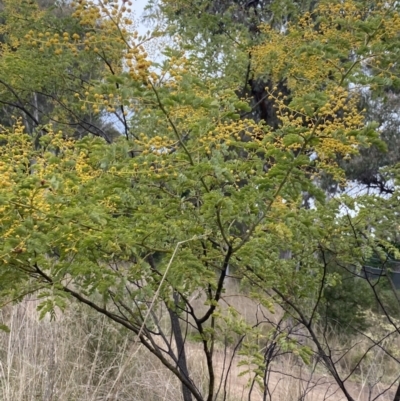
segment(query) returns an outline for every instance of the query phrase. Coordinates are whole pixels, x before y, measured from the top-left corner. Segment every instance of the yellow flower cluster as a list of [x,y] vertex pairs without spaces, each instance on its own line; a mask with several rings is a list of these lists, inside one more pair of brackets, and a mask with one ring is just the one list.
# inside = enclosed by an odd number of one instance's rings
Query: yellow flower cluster
[[2,134],[0,134],[0,139],[4,134],[3,138],[5,142],[0,148],[0,173],[2,180],[2,187],[11,186],[19,174],[30,175],[29,167],[30,168],[29,152],[31,147],[30,144],[31,141],[28,135],[25,134],[23,125],[19,119],[10,131],[3,127],[0,127]]
[[216,124],[215,128],[199,139],[200,144],[202,145],[207,154],[211,154],[212,149],[214,148],[218,150],[224,145],[230,146],[236,142],[245,141],[246,136],[258,142],[263,133],[258,125],[253,120],[243,119],[244,120],[231,121],[227,121]]
[[126,64],[129,70],[129,74],[132,79],[136,81],[142,81],[146,82],[150,75],[153,80],[157,80],[157,74],[149,72],[149,67],[151,66],[151,62],[147,58],[147,54],[144,49],[143,45],[138,45],[136,44],[126,50],[125,58],[126,60]]
[[80,182],[84,183],[89,181],[99,176],[100,175],[100,171],[92,166],[88,159],[87,152],[79,151],[75,157],[75,170],[76,174],[80,181]]
[[153,137],[149,137],[142,133],[141,133],[138,140],[133,141],[141,148],[141,153],[145,155],[153,153],[153,154],[158,155],[168,154],[170,150],[177,146],[177,141],[170,138],[166,136],[162,136],[157,135]]
[[75,10],[73,16],[80,19],[82,25],[103,29],[107,27],[107,22],[112,21],[114,25],[118,24],[122,22],[129,25],[133,22],[125,15],[130,15],[132,11],[131,7],[133,2],[130,0],[121,4],[119,2],[115,2],[104,0],[97,2],[86,0],[79,0],[76,2],[72,2],[71,5]]
[[[303,103],[296,107],[287,104],[287,98],[280,93],[274,93],[275,89],[271,92],[269,98],[275,102],[277,112],[282,124],[281,133],[277,132],[274,138],[274,147],[291,150],[295,152],[299,150],[316,152],[318,156],[317,166],[327,171],[339,179],[343,178],[342,171],[338,167],[336,160],[338,155],[346,158],[358,152],[359,138],[354,134],[365,126],[365,110],[358,110],[359,98],[356,93],[352,93],[342,87],[338,86],[331,90],[324,103],[319,105]],[[286,141],[286,135],[291,135],[291,140]]]
[[78,93],[75,94],[75,97],[81,101],[81,110],[85,110],[90,107],[94,113],[98,113],[105,108],[109,112],[115,112],[118,107],[122,104],[122,98],[120,94],[109,93],[105,95],[97,93],[97,88],[89,87],[82,96]]
[[[130,40],[131,37],[138,38],[138,33],[133,30],[133,20],[129,16],[133,10],[129,9],[133,2],[129,1],[121,4],[105,1],[98,2],[89,0],[81,0],[70,4],[75,10],[72,16],[79,20],[79,24],[84,28],[84,33],[68,32],[59,33],[49,29],[45,31],[39,29],[35,30],[31,30],[25,34],[24,38],[29,45],[38,48],[39,52],[52,51],[55,55],[71,54],[78,56],[80,51],[89,51],[99,55],[116,65],[112,66],[114,72],[121,69],[121,60],[123,50],[127,47],[131,47]],[[40,18],[40,12],[36,18]]]
[[178,89],[179,85],[182,80],[185,73],[190,72],[193,67],[183,52],[179,57],[172,56],[169,61],[165,66],[160,75],[163,77],[163,82],[166,87],[169,87],[174,90]]
[[[252,54],[255,71],[259,74],[268,73],[276,83],[283,78],[287,78],[287,85],[289,89],[299,94],[331,87],[342,83],[355,66],[365,61],[381,70],[381,76],[387,75],[391,76],[391,69],[393,65],[380,66],[380,57],[384,57],[384,52],[376,52],[383,40],[387,41],[396,38],[400,29],[400,15],[395,10],[396,5],[394,0],[383,3],[379,3],[375,10],[368,10],[368,18],[371,22],[368,28],[364,27],[365,11],[357,2],[350,0],[343,2],[321,2],[314,12],[304,14],[296,24],[289,24],[287,33],[279,32],[266,25],[262,29],[267,38],[261,44],[253,48]],[[357,55],[353,62],[348,58],[352,55]]]

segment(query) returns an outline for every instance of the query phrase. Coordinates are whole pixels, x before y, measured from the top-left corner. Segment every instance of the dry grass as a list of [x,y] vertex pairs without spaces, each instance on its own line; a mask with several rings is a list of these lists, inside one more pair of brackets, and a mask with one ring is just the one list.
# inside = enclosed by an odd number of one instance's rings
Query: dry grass
[[[144,349],[137,349],[131,334],[91,311],[75,305],[54,321],[46,319],[38,322],[37,302],[31,298],[2,312],[0,321],[6,322],[11,329],[11,333],[0,333],[0,401],[7,401],[144,401],[177,401],[182,400],[179,381]],[[269,399],[283,401],[312,401],[327,400],[338,401],[344,399],[333,381],[319,364],[310,368],[301,363],[292,353],[279,358],[272,364],[269,379]],[[346,386],[357,401],[368,401],[388,387],[388,383],[397,379],[399,365],[378,348],[357,368],[357,374]],[[252,379],[251,375],[240,375],[244,368],[238,367],[239,357],[235,355],[228,378],[225,398],[221,387],[218,400],[239,401],[249,400],[249,385]],[[338,338],[332,344],[337,351],[349,350],[337,365],[343,375],[353,368],[359,357],[369,346],[364,337],[357,337],[352,339]],[[188,349],[188,361],[193,378],[200,389],[207,390],[207,370],[200,344],[191,343]],[[227,302],[236,307],[249,323],[257,321],[257,306],[249,298],[237,296],[238,289],[233,282],[226,296]],[[217,376],[225,372],[232,355],[230,349],[218,346],[215,353],[215,364]],[[251,401],[261,401],[263,397],[259,386],[255,385],[251,394]],[[377,400],[393,400],[393,391],[389,391]],[[385,346],[396,347],[398,339],[394,338]],[[279,318],[279,314],[269,316],[270,320]],[[264,309],[263,314],[270,313]]]
[[[7,320],[11,331],[0,335],[0,400],[5,401],[79,401],[120,400],[139,401],[180,400],[180,388],[175,378],[164,369],[159,362],[145,351],[140,350],[133,361],[126,368],[125,363],[133,351],[131,337],[125,332],[99,316],[94,316],[86,310],[83,314],[81,308],[73,308],[60,318],[52,322],[46,319],[39,322],[35,307],[36,302],[27,300],[3,313],[3,320]],[[124,366],[124,375],[116,382],[118,371]]]

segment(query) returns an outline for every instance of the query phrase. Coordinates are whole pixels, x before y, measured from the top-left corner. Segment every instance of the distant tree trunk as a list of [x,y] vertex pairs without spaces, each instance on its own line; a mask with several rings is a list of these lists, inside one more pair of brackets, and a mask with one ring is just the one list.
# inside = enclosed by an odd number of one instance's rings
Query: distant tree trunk
[[[174,310],[168,309],[170,317],[172,329],[174,336],[177,349],[178,367],[182,374],[188,378],[189,378],[189,371],[187,365],[187,360],[185,350],[185,341],[182,334],[182,330],[180,324],[178,316]],[[184,401],[191,401],[193,400],[191,391],[189,389],[183,382],[182,384],[182,392]],[[173,297],[175,306],[179,301],[179,295],[174,291]]]

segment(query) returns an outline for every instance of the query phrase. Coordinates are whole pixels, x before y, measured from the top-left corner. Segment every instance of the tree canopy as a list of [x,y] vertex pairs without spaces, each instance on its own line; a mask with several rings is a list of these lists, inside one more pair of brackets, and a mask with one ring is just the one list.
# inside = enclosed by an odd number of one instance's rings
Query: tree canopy
[[[263,341],[273,338],[272,343],[299,356],[308,365],[313,354],[318,355],[349,401],[353,399],[344,385],[349,375],[339,373],[327,337],[317,331],[317,324],[332,324],[322,312],[327,293],[341,283],[339,268],[358,278],[367,259],[376,251],[385,262],[382,246],[398,254],[394,244],[398,239],[398,167],[390,166],[386,173],[393,182],[392,196],[329,197],[321,186],[322,179],[329,176],[345,188],[349,181],[342,164],[370,146],[385,150],[378,126],[362,103],[365,87],[378,97],[389,87],[397,88],[400,17],[397,2],[331,1],[313,5],[287,2],[286,15],[271,6],[268,19],[260,17],[263,2],[231,3],[222,15],[214,8],[214,20],[208,20],[210,8],[219,2],[192,2],[199,10],[199,19],[194,26],[179,24],[183,18],[190,25],[195,17],[190,1],[160,1],[159,6],[172,39],[156,60],[150,60],[145,44],[161,34],[160,30],[141,37],[130,14],[131,2],[81,0],[67,5],[61,18],[55,9],[42,9],[23,0],[6,0],[1,11],[0,102],[1,106],[0,163],[0,296],[4,303],[16,301],[33,292],[40,294],[42,316],[65,308],[75,299],[131,331],[139,341],[181,380],[184,400],[215,400],[219,393],[218,377],[212,360],[217,344],[228,344],[240,352],[267,399],[269,366]],[[235,277],[252,300],[271,312],[278,306],[305,331],[312,343],[303,344],[290,330],[292,326],[273,325],[265,316],[253,326],[232,306],[225,294],[227,279]],[[190,327],[202,347],[207,368],[207,384],[204,390],[192,376],[184,354],[190,343],[184,335]],[[385,314],[394,336],[399,334],[397,323],[390,313]],[[362,287],[380,302],[380,294],[372,284]],[[209,25],[194,35],[204,16]],[[312,207],[304,207],[305,194],[312,199]],[[162,310],[169,315],[169,325],[164,325]],[[201,297],[200,306],[192,297]]]

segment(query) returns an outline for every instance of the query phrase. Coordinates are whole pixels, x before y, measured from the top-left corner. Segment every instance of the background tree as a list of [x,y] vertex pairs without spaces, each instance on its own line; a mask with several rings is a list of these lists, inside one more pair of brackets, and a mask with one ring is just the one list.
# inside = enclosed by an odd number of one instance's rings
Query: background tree
[[[273,82],[268,74],[254,76],[253,69],[252,53],[249,49],[264,39],[259,25],[264,24],[279,32],[285,32],[290,24],[297,24],[304,13],[311,12],[323,1],[244,1],[234,0],[221,2],[213,0],[203,1],[182,1],[156,0],[149,2],[148,18],[159,20],[160,12],[165,19],[168,32],[172,35],[177,34],[185,38],[189,51],[191,46],[196,46],[198,61],[207,73],[233,77],[239,95],[248,98],[252,107],[251,112],[244,113],[246,118],[252,118],[256,121],[264,120],[268,125],[276,128],[280,123],[274,102],[269,96],[273,86],[276,85],[276,91],[289,95],[285,79]],[[398,137],[395,111],[397,99],[398,81],[387,74],[383,77],[381,69],[366,62],[362,71],[366,83],[359,88],[363,93],[359,107],[368,109],[369,120],[379,122],[382,141],[386,143],[388,151],[379,146],[361,147],[359,156],[350,161],[341,160],[342,166],[346,172],[347,177],[362,186],[372,188],[382,192],[390,192],[391,188],[379,168],[398,163],[397,148]],[[321,185],[326,191],[336,193],[344,188],[329,175],[324,175]],[[359,18],[364,19],[373,14],[377,6],[372,2],[360,1],[359,5],[363,10],[363,15]],[[394,62],[390,69],[394,74],[398,66]],[[368,80],[375,76],[375,84],[371,85]],[[354,55],[346,53],[349,62]],[[394,120],[394,125],[389,122]]]

